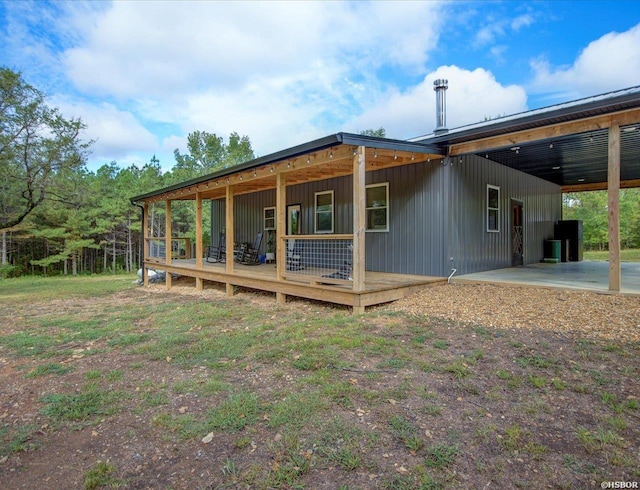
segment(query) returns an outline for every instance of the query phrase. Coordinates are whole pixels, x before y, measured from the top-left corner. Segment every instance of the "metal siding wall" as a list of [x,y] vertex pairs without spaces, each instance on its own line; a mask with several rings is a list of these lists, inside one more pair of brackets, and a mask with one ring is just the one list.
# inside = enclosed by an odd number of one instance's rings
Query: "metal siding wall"
[[[275,190],[269,190],[254,193],[235,196],[234,201],[234,221],[235,223],[234,236],[236,242],[247,242],[252,245],[255,240],[257,233],[264,230],[264,213],[263,211],[265,207],[274,207],[276,204],[276,195]],[[263,234],[260,250],[261,254],[266,252],[266,234]]]
[[[456,158],[451,166],[451,184],[450,217],[454,224],[451,230],[451,253],[454,258],[453,266],[462,274],[507,267],[511,267],[511,199],[522,201],[524,208],[524,264],[541,261],[543,240],[552,237],[554,224],[561,216],[561,187],[477,156],[465,156],[461,162]],[[500,187],[500,233],[491,233],[486,231],[486,187],[488,183]]]
[[[447,276],[449,264],[443,264],[445,252],[445,219],[443,201],[446,197],[446,189],[444,183],[444,168],[439,160],[430,163],[424,162],[366,173],[366,184],[389,182],[390,206],[390,232],[367,232],[366,237],[366,269],[373,271],[440,276]],[[334,190],[334,234],[349,234],[353,232],[352,177],[347,176],[287,187],[287,204],[301,204],[301,234],[314,234],[314,192]],[[253,241],[255,235],[263,226],[263,207],[275,206],[275,190],[237,196],[234,203],[236,228],[235,233],[236,241]],[[217,237],[225,222],[225,200],[212,201],[212,236]],[[266,242],[263,238],[263,251]]]
[[302,184],[299,184],[287,187],[287,204],[301,204],[301,234],[314,234],[314,200],[316,192],[320,192],[334,190],[334,234],[348,234],[353,233],[353,223],[352,200],[353,191],[352,186],[353,181],[351,176],[342,177]]
[[211,245],[218,246],[218,241],[220,232],[225,228],[226,219],[225,214],[225,207],[226,209],[225,199],[217,199],[211,201],[211,238],[212,242]]
[[[271,190],[247,194],[235,196],[234,201],[234,238],[236,242],[246,242],[253,244],[259,231],[264,231],[264,220],[263,209],[266,207],[271,207],[275,206],[275,190]],[[226,227],[226,218],[225,214],[226,206],[225,199],[212,200],[211,207],[212,216],[211,223],[211,236],[216,246],[220,231]],[[262,242],[260,248],[260,253],[264,253],[266,249],[266,235],[263,234]]]
[[367,184],[389,182],[389,232],[367,232],[366,237],[366,269],[374,271],[440,276],[445,275],[442,258],[445,254],[443,200],[444,194],[442,165],[438,162],[424,162],[386,169],[367,173]]

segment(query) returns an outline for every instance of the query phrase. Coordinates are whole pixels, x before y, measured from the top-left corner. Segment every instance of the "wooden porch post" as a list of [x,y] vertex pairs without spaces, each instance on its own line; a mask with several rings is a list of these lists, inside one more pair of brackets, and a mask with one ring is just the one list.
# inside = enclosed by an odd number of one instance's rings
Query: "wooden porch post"
[[[225,208],[226,212],[225,222],[226,244],[226,253],[225,270],[227,274],[232,274],[234,271],[234,206],[233,187],[230,185],[226,185],[226,204]],[[226,293],[228,297],[233,297],[234,288],[232,284],[226,282]]]
[[608,149],[608,211],[609,245],[609,291],[620,291],[621,287],[620,241],[619,202],[620,176],[620,130],[619,123],[614,121],[609,128]]
[[[286,266],[286,248],[284,240],[280,238],[287,234],[286,225],[286,182],[284,173],[278,173],[276,184],[276,269],[277,281],[284,281],[284,273]],[[276,292],[276,302],[279,304],[286,304],[286,295],[280,292]]]
[[[352,275],[354,292],[363,292],[365,288],[365,260],[366,200],[366,182],[365,178],[366,174],[365,147],[359,146],[353,158],[353,268]],[[364,306],[354,304],[354,313],[364,313]]]
[[143,247],[143,255],[141,263],[142,277],[144,286],[147,287],[149,286],[149,277],[148,270],[146,266],[146,262],[149,256],[149,241],[148,208],[148,204],[145,200],[143,207],[142,231]]
[[[165,233],[165,262],[167,265],[171,265],[172,258],[171,250],[172,240],[171,242],[172,234],[172,226],[171,207],[172,201],[168,199],[166,201]],[[166,289],[171,289],[172,283],[171,274],[166,270]]]
[[[201,270],[203,266],[203,261],[202,222],[202,192],[196,192],[195,209],[196,217],[195,215],[196,225],[196,269]],[[196,288],[199,292],[203,290],[203,279],[199,277],[196,277]]]

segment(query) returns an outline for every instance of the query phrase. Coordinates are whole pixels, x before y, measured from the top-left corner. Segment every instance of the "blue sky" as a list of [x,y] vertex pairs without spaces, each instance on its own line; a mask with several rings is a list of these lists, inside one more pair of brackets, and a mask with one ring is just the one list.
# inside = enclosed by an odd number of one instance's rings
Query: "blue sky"
[[258,157],[332,133],[384,127],[389,137],[404,139],[431,133],[435,126],[435,99],[433,79],[448,78],[447,126],[451,128],[640,84],[640,0],[576,1],[326,2],[121,1],[109,2],[0,0],[0,64],[22,72],[25,79],[45,92],[66,117],[80,117],[87,126],[85,138],[96,140],[88,163],[91,170],[115,160],[121,166],[147,163],[155,153],[165,170],[173,166],[173,149],[186,152],[186,136],[197,129],[227,137],[233,130],[250,138]]

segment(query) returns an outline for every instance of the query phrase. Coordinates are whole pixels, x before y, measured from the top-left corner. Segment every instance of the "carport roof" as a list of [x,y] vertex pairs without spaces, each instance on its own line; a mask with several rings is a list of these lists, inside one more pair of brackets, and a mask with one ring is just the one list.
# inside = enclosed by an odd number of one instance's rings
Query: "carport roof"
[[443,134],[436,134],[414,139],[418,141],[449,149],[449,156],[475,154],[555,183],[567,190],[587,190],[606,187],[608,164],[608,139],[609,127],[615,122],[620,125],[620,177],[623,187],[640,186],[640,86],[630,88],[482,122],[450,130]]

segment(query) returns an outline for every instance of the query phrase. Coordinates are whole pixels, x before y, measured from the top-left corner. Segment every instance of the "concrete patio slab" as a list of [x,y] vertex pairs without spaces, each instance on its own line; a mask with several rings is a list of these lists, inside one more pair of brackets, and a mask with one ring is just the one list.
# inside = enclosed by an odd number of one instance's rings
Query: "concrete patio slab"
[[[456,276],[452,277],[451,282],[460,284],[467,283],[499,283],[528,286],[563,288],[609,292],[609,262],[582,261],[580,262],[567,262],[555,264],[543,263]],[[634,262],[623,262],[621,266],[622,272],[622,284],[621,293],[627,294],[640,295],[640,263]]]

